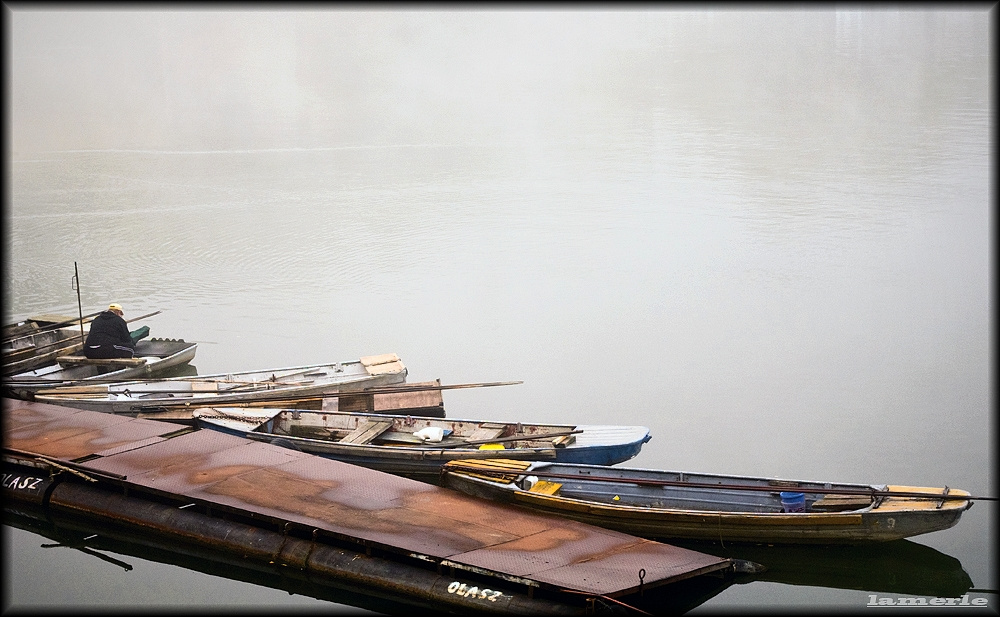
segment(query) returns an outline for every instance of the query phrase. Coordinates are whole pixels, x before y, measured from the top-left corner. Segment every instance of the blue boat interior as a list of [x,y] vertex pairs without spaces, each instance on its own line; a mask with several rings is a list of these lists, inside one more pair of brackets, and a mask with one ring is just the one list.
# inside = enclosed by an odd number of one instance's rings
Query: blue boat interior
[[[562,497],[601,503],[639,507],[744,513],[779,513],[792,511],[783,502],[781,494],[793,486],[816,490],[802,491],[804,498],[803,512],[832,512],[870,509],[880,498],[863,495],[827,494],[834,489],[886,490],[884,486],[787,481],[710,474],[617,468],[590,467],[583,465],[569,466],[556,463],[538,464],[517,479],[517,486],[522,490],[530,490],[541,478],[559,485],[553,494]],[[677,486],[678,482],[710,486]],[[741,491],[740,486],[751,487]]]

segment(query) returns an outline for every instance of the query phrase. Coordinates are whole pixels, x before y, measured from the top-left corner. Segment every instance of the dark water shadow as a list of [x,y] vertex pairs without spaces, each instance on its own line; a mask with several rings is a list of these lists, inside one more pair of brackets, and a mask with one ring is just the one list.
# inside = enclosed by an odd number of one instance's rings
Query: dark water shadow
[[[273,570],[266,571],[242,566],[231,561],[214,560],[210,555],[192,555],[143,544],[140,538],[130,539],[116,534],[112,537],[111,530],[92,525],[85,529],[78,525],[68,529],[38,517],[5,511],[3,521],[5,525],[33,533],[53,541],[56,545],[73,548],[120,567],[125,571],[132,570],[128,557],[180,567],[214,576],[280,590],[350,607],[359,608],[387,615],[406,615],[421,614],[423,608],[328,585],[319,584],[300,577],[282,575]],[[114,553],[118,557],[102,554],[106,552]],[[45,548],[54,546],[42,544]]]
[[[346,607],[359,608],[381,614],[405,616],[445,614],[440,606],[428,606],[425,600],[404,596],[368,595],[349,583],[339,583],[332,579],[315,580],[290,568],[283,572],[275,568],[248,567],[219,552],[204,549],[193,552],[189,549],[175,551],[153,543],[137,535],[84,520],[62,521],[52,518],[49,513],[21,504],[15,508],[4,508],[3,524],[30,532],[49,540],[52,544],[41,543],[40,548],[69,547],[127,571],[133,569],[128,557],[180,567],[217,577],[248,583],[334,603]],[[577,614],[596,614],[631,616],[640,614],[636,609],[655,616],[680,615],[708,601],[732,585],[734,581],[731,573],[723,571],[652,588],[619,600],[598,597],[592,607],[565,605],[554,613]],[[329,614],[336,614],[337,608],[331,605]]]
[[157,374],[155,378],[186,377],[193,377],[198,375],[198,370],[196,366],[188,363],[166,369],[162,374]]
[[960,597],[973,588],[973,581],[958,559],[927,546],[908,540],[855,546],[744,545],[701,542],[669,542],[675,545],[718,556],[749,560],[765,566],[766,571],[740,577],[740,582],[761,581],[815,587],[937,597]]

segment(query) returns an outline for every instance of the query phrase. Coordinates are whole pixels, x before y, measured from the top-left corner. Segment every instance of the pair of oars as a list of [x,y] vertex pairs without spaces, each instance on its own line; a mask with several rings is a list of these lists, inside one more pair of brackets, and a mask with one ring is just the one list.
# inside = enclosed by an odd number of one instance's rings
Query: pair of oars
[[491,439],[473,440],[465,440],[439,445],[440,448],[453,448],[466,446],[481,445],[495,443],[502,443],[516,441],[528,441],[541,440],[582,433],[582,429],[555,432],[534,434],[523,434]]

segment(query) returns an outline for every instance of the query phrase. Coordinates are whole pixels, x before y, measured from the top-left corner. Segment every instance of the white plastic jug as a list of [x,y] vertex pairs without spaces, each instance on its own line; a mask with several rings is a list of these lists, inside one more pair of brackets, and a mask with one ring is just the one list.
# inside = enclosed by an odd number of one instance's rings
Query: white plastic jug
[[439,427],[429,426],[413,433],[413,435],[427,442],[438,442],[442,441],[444,434],[444,429]]

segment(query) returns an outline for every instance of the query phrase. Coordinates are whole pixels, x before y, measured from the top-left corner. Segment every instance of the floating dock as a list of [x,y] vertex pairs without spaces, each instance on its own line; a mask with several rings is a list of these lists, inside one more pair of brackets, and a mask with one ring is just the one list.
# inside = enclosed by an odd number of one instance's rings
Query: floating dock
[[158,539],[174,548],[225,553],[242,564],[298,572],[312,580],[325,579],[378,596],[412,599],[413,604],[446,612],[582,614],[600,606],[623,605],[661,588],[705,576],[721,578],[732,567],[731,560],[470,497],[447,489],[247,439],[170,423],[16,400],[3,398],[4,492],[15,508],[42,508],[57,517],[92,522]]

